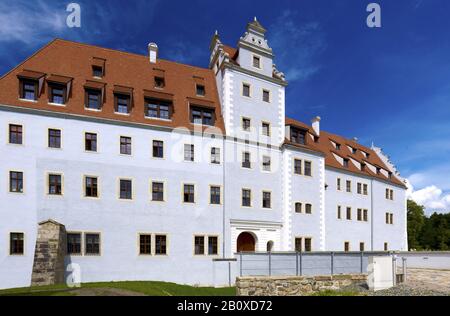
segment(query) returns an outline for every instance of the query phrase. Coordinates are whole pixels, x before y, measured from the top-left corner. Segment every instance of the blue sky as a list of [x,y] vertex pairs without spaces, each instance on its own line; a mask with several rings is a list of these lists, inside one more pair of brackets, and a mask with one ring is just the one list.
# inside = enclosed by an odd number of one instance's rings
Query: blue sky
[[[76,1],[82,8],[82,28],[68,28],[65,22],[67,14],[65,8],[70,1],[48,1],[0,0],[0,74],[4,73],[49,41],[57,37],[143,54],[149,42],[158,42],[161,58],[207,67],[209,55],[208,48],[212,34],[217,29],[224,43],[234,46],[245,30],[246,23],[256,17],[268,30],[269,45],[274,49],[277,67],[287,74],[289,84],[286,95],[287,115],[306,122],[316,115],[322,116],[322,128],[349,137],[358,137],[361,143],[370,146],[372,142],[383,148],[414,187],[413,199],[427,206],[428,210],[450,208],[450,37],[448,33],[450,29],[450,0],[412,0],[378,1],[368,0],[230,1],[217,5],[208,0],[188,1]],[[382,28],[371,29],[366,26],[366,6],[371,2],[380,3],[382,11]]]

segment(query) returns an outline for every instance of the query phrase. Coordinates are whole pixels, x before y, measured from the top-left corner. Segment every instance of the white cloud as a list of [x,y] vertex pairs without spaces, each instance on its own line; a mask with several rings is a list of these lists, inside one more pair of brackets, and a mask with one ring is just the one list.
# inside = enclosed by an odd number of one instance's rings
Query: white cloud
[[312,22],[302,21],[294,11],[285,10],[269,28],[269,45],[275,50],[277,67],[280,71],[285,72],[287,81],[306,80],[315,74],[321,69],[321,65],[316,62],[315,57],[326,49],[326,43],[324,35],[318,22]]
[[441,189],[434,185],[428,186],[422,189],[415,191],[413,186],[411,184],[410,180],[407,180],[407,186],[408,188],[407,193],[407,197],[412,200],[416,202],[416,203],[425,207],[425,210],[428,215],[435,212],[442,213],[450,212],[450,194],[445,194]]
[[29,1],[18,0],[16,1],[4,1],[0,2],[0,42],[18,41],[27,44],[31,44],[42,41],[43,38],[47,38],[49,34],[60,31],[65,28],[66,12],[64,6],[56,6],[61,9],[58,10],[47,2],[41,0],[31,5]]

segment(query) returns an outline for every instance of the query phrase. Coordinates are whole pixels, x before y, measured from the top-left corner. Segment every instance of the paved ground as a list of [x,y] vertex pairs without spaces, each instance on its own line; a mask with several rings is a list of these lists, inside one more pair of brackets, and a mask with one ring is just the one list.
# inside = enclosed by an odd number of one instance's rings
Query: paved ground
[[407,285],[416,288],[416,287],[423,288],[428,290],[444,292],[445,293],[450,294],[450,270],[439,270],[417,269],[408,269],[407,274]]

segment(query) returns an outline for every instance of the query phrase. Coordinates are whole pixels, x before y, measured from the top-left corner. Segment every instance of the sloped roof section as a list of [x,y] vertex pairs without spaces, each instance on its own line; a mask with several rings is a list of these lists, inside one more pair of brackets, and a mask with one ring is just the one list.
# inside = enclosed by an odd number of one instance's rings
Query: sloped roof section
[[[366,164],[368,163],[384,170],[388,173],[392,171],[386,166],[377,154],[370,148],[362,145],[353,140],[348,139],[341,136],[324,131],[320,131],[320,137],[316,137],[317,142],[310,137],[316,135],[311,126],[296,120],[290,118],[286,118],[285,124],[294,126],[305,129],[310,136],[307,137],[306,145],[301,145],[295,144],[286,139],[285,143],[295,146],[310,149],[324,154],[326,166],[347,171],[353,173],[371,177],[405,187],[405,184],[392,173],[391,177],[386,176],[382,173],[373,172],[367,167],[362,170],[361,169],[360,163]],[[343,159],[349,159],[348,167],[344,167],[335,157],[335,155],[340,157]],[[332,141],[341,145],[339,150],[335,148]],[[348,146],[357,150],[354,153],[350,150]],[[352,159],[358,161],[358,166],[353,163]],[[368,153],[368,158],[367,156],[363,153]]]
[[[188,98],[196,98],[195,76],[204,78],[205,96],[201,98],[208,102],[215,111],[215,127],[218,132],[225,133],[214,73],[209,69],[191,66],[160,59],[155,63],[150,63],[148,56],[128,53],[59,39],[55,39],[0,79],[0,103],[8,105],[52,111],[152,125],[162,126],[171,128],[184,127],[190,130],[199,129],[190,123],[189,106]],[[72,94],[64,107],[56,107],[49,104],[44,92],[36,102],[25,102],[18,99],[19,83],[17,76],[24,74],[28,76],[32,74],[44,74],[63,77],[73,78]],[[159,92],[174,96],[172,100],[174,108],[172,120],[168,121],[145,118],[144,97],[150,91]],[[133,93],[134,106],[129,116],[114,114],[114,102],[113,93],[115,86],[119,86],[132,88]],[[85,98],[84,87],[88,81],[99,86],[105,87],[105,102],[101,111],[96,112],[85,110],[84,106]],[[100,58],[105,60],[105,74],[102,79],[94,78],[92,72],[93,58]],[[154,76],[164,74],[165,85],[163,89],[155,88]]]

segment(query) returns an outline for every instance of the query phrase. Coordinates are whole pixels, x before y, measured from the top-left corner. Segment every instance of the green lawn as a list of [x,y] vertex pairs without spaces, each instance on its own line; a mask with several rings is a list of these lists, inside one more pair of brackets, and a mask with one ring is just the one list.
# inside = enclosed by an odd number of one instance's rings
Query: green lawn
[[234,287],[221,288],[203,287],[194,287],[185,285],[181,285],[173,283],[144,281],[128,281],[126,282],[112,282],[86,283],[82,284],[80,288],[69,288],[64,285],[33,287],[9,289],[5,290],[0,290],[0,296],[8,296],[12,295],[25,296],[73,296],[87,294],[97,293],[98,296],[111,290],[118,291],[122,290],[135,292],[141,294],[152,296],[234,296],[236,291]]

